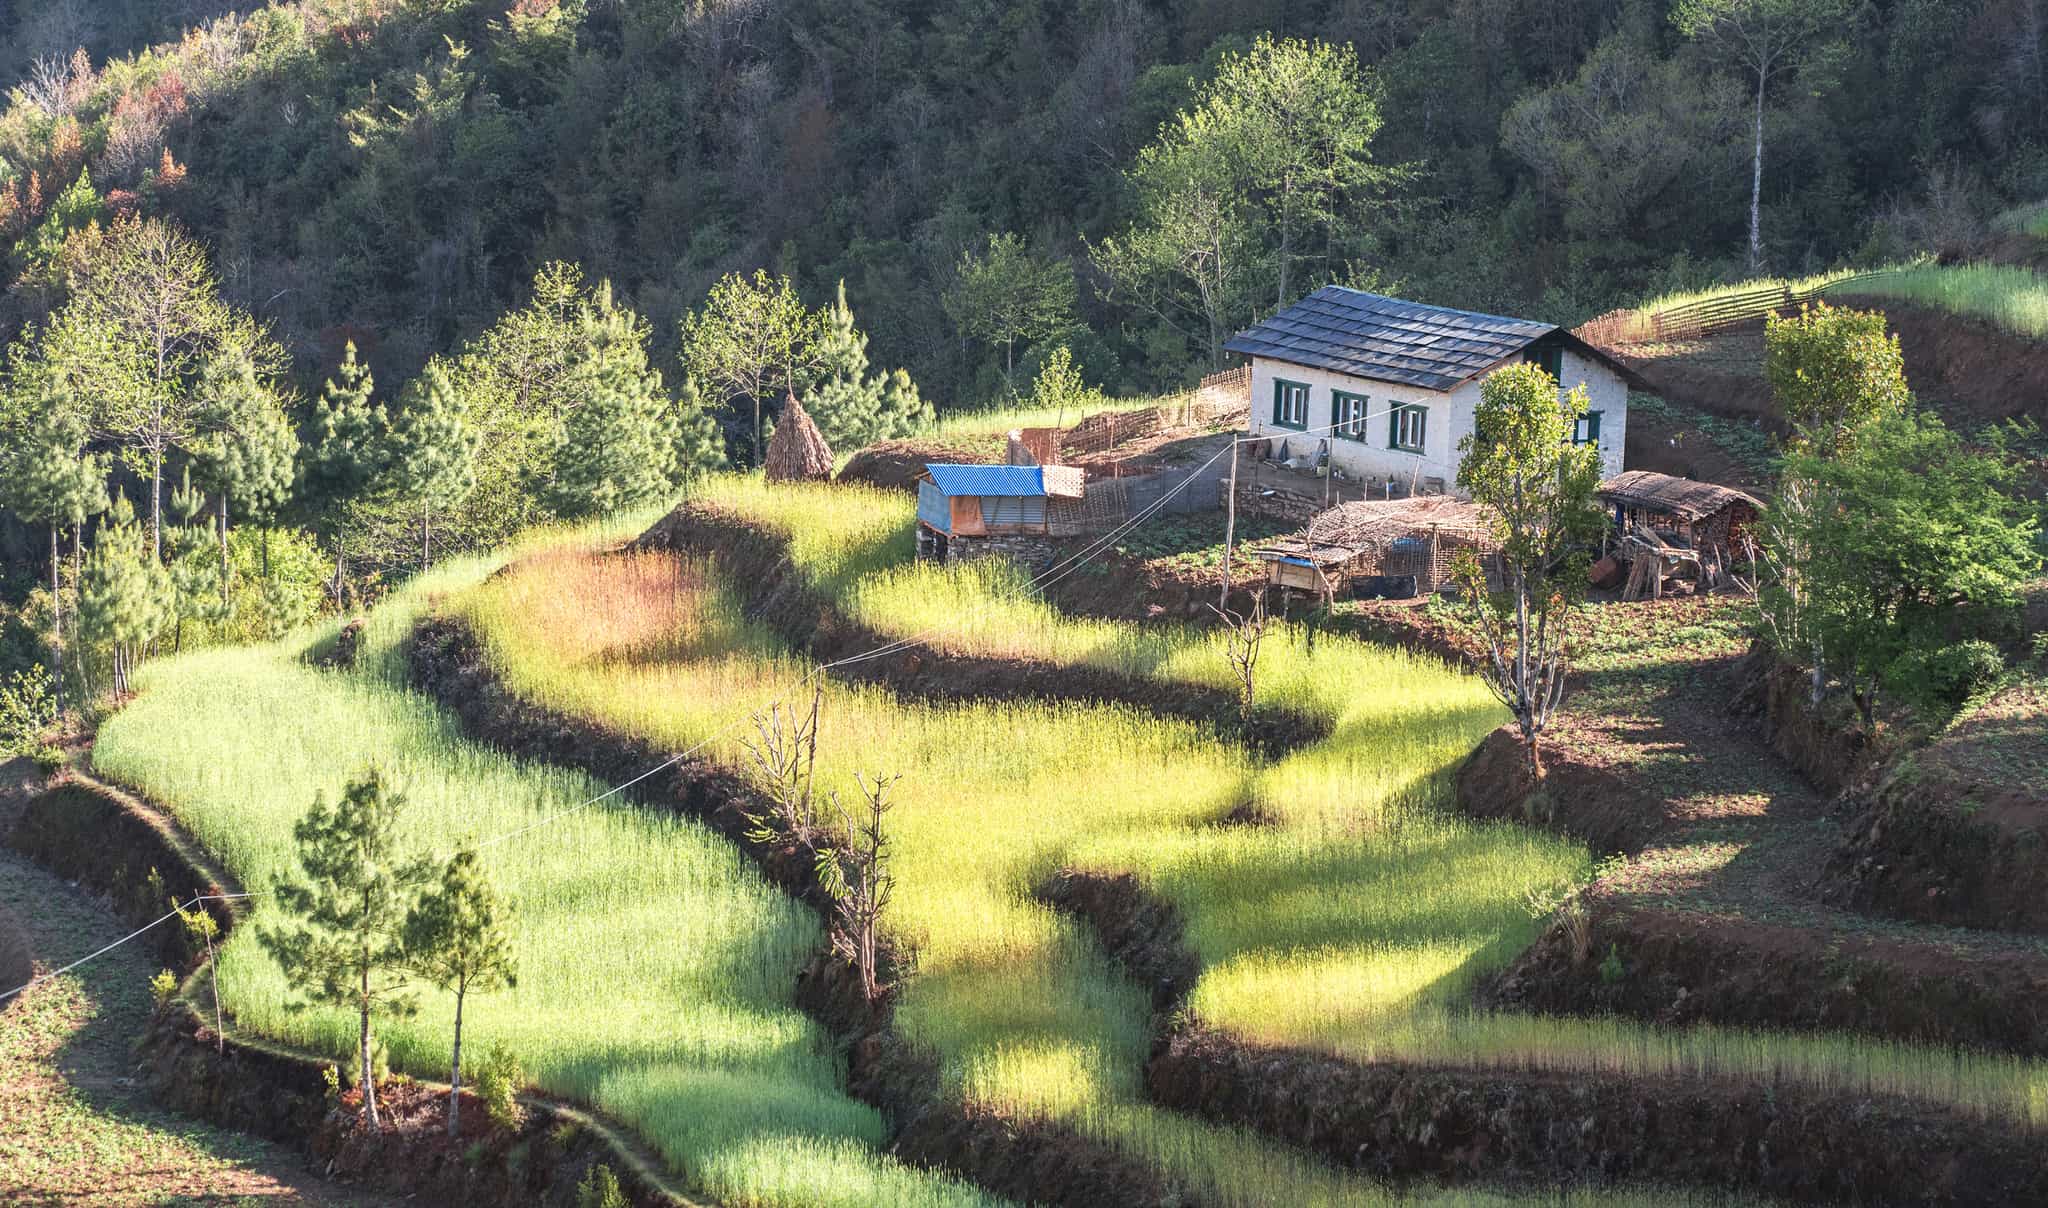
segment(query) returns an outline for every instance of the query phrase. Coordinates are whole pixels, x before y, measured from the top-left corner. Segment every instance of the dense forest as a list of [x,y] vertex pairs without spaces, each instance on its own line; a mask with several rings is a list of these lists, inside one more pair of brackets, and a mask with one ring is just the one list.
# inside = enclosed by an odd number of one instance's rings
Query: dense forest
[[[123,648],[276,632],[453,549],[484,546],[539,520],[584,516],[655,498],[721,463],[757,464],[783,398],[798,396],[839,451],[1038,389],[1139,393],[1180,387],[1217,363],[1226,336],[1322,282],[1337,281],[1453,305],[1574,322],[1646,294],[1724,280],[1967,250],[2001,209],[2048,195],[2048,0],[1603,0],[1427,0],[1289,4],[811,0],[299,0],[236,16],[205,5],[16,3],[0,11],[17,83],[0,118],[0,443],[8,469],[0,547],[16,608],[7,627],[16,666],[73,611],[119,681]],[[116,636],[111,618],[139,616],[147,637]]]
[[[1696,284],[1746,270],[1754,126],[1762,100],[1761,264],[1778,273],[1942,248],[2003,203],[2048,195],[2048,6],[2037,0],[1808,0],[1768,4],[1770,53],[1686,19],[1697,4],[1641,0],[1430,0],[1147,4],[1129,0],[930,0],[909,4],[807,0],[315,0],[211,18],[207,6],[14,2],[5,41],[25,78],[0,126],[0,230],[14,246],[8,328],[38,319],[51,301],[34,270],[49,212],[83,169],[104,203],[172,216],[215,250],[224,297],[271,324],[310,386],[352,338],[381,377],[398,381],[519,303],[544,262],[573,261],[649,319],[657,358],[674,358],[678,321],[724,272],[768,267],[822,305],[842,279],[880,365],[904,365],[941,409],[999,396],[1051,341],[986,339],[948,303],[994,232],[1024,261],[1075,276],[1069,341],[1090,379],[1128,392],[1186,380],[1208,351],[1107,280],[1101,247],[1142,217],[1141,153],[1222,63],[1267,31],[1351,47],[1370,108],[1364,152],[1376,170],[1337,208],[1295,277],[1369,282],[1429,301],[1575,321],[1648,291]],[[180,43],[109,63],[106,52],[158,36],[176,19],[201,21]]]

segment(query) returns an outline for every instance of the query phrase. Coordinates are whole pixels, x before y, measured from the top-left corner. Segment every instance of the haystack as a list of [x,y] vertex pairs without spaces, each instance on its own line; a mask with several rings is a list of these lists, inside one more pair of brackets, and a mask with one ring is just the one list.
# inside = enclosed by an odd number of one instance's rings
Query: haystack
[[765,455],[765,476],[768,481],[827,481],[832,475],[833,459],[830,449],[816,425],[792,393],[787,399]]

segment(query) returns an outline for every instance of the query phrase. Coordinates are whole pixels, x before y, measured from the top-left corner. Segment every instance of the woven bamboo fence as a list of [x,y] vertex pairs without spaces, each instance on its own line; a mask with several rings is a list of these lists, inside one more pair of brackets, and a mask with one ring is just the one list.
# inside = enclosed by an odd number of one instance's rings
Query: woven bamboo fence
[[1610,347],[1635,343],[1656,343],[1699,338],[1761,319],[1771,312],[1792,310],[1820,299],[1826,292],[1892,275],[1899,269],[1874,271],[1828,279],[1798,290],[1782,284],[1771,284],[1652,311],[1624,310],[1603,315],[1580,327],[1575,333],[1592,345]]

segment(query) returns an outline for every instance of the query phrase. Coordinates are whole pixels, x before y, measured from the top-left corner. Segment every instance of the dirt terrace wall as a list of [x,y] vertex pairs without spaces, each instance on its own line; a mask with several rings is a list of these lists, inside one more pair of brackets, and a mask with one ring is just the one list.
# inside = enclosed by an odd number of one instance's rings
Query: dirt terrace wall
[[1257,1047],[1175,1016],[1200,973],[1176,910],[1132,877],[1069,872],[1053,877],[1038,896],[1092,925],[1115,961],[1151,990],[1161,1030],[1145,1076],[1152,1098],[1167,1106],[1308,1148],[1339,1165],[1382,1178],[1541,1184],[1670,1183],[1757,1193],[1815,1203],[1990,1205],[2023,1202],[2048,1184],[2048,1150],[2040,1133],[2014,1123],[1981,1120],[1934,1105],[1781,1083],[1748,1083],[1716,1079],[1354,1062],[1315,1053]]
[[[1043,1120],[1021,1119],[943,1098],[936,1061],[896,1032],[887,1001],[873,1008],[861,997],[844,963],[820,957],[804,973],[797,988],[797,1004],[826,1026],[847,1052],[849,1091],[887,1114],[898,1134],[891,1150],[904,1160],[950,1172],[1020,1202],[1075,1206],[1113,1204],[1182,1204],[1150,1168],[1065,1127]],[[406,650],[414,685],[453,711],[469,736],[518,756],[576,768],[614,785],[632,780],[671,756],[653,744],[525,702],[504,687],[490,667],[476,634],[458,618],[432,618],[417,628]],[[749,837],[748,813],[758,810],[742,779],[715,765],[693,758],[643,780],[630,792],[635,801],[700,821],[738,845],[780,889],[822,913],[829,908],[809,860],[787,846],[766,845]]]
[[[1249,728],[1239,723],[1235,693],[1224,689],[1132,677],[1110,669],[943,653],[923,643],[912,643],[888,656],[834,669],[835,676],[848,681],[880,684],[910,698],[926,700],[1071,700],[1125,705],[1207,726],[1268,754],[1284,753],[1327,737],[1329,727],[1317,719],[1278,709],[1258,709]],[[745,593],[748,615],[768,625],[784,642],[820,661],[831,661],[894,644],[890,638],[851,621],[806,583],[790,559],[784,538],[727,513],[685,505],[648,531],[635,546],[714,559],[732,584]]]
[[1353,1063],[1310,1052],[1253,1047],[1199,1027],[1174,1035],[1149,1064],[1148,1085],[1159,1102],[1303,1146],[1342,1167],[1394,1179],[1460,1180],[1480,1176],[1544,1184],[1656,1182],[1757,1193],[1792,1201],[1829,1204],[1993,1206],[2037,1202],[2048,1183],[2048,1147],[2039,1133],[1900,1100],[1819,1092],[1793,1083],[1741,1084],[1694,1078]]
[[[432,1202],[480,1206],[575,1205],[577,1184],[600,1161],[612,1167],[634,1208],[681,1208],[690,1202],[664,1188],[645,1162],[599,1121],[558,1105],[529,1099],[527,1121],[517,1133],[486,1126],[480,1104],[468,1103],[463,1138],[447,1139],[437,1112],[417,1126],[373,1137],[357,1126],[353,1113],[333,1110],[326,1099],[325,1060],[232,1035],[220,1046],[209,1021],[181,997],[157,1014],[142,1040],[138,1057],[154,1098],[167,1107],[218,1125],[295,1146],[337,1180]],[[122,921],[138,927],[161,916],[169,906],[150,888],[149,872],[155,869],[165,895],[236,891],[233,882],[159,811],[93,780],[72,775],[30,799],[8,840],[12,846],[56,873],[106,897]],[[177,969],[193,970],[201,957],[177,926],[165,924],[148,936],[159,958]],[[224,905],[209,904],[226,929],[236,920]]]
[[[1580,962],[1564,929],[1554,928],[1488,984],[1482,995],[1487,1006],[1580,1017],[1614,1013],[1670,1027],[1712,1023],[1724,1026],[1852,1032],[1894,1041],[1937,1046],[1963,1045],[2032,1057],[2048,1056],[2048,962],[2017,955],[1965,957],[1933,944],[1906,944],[1870,937],[1816,934],[1811,928],[1711,917],[1662,909],[1596,905],[1592,908],[1590,956]],[[1611,947],[1624,966],[1623,977],[1610,983],[1598,969]]]
[[[27,935],[14,915],[4,907],[0,907],[0,994],[26,984],[34,974],[34,956]],[[20,1001],[21,996],[15,995],[0,1001],[0,1014],[4,1012]]]
[[1991,789],[1934,775],[1923,777],[1912,762],[1891,769],[1830,869],[1835,896],[1854,907],[1914,921],[1956,926],[2048,934],[2048,810],[2040,799],[2045,786],[2014,785]]
[[1554,746],[1545,750],[1545,780],[1542,794],[1531,795],[1519,731],[1509,725],[1491,731],[1456,771],[1455,792],[1460,811],[1470,816],[1536,826],[1582,840],[1596,853],[1638,853],[1658,831],[1665,819],[1665,802],[1640,791],[1623,776],[1557,755]]

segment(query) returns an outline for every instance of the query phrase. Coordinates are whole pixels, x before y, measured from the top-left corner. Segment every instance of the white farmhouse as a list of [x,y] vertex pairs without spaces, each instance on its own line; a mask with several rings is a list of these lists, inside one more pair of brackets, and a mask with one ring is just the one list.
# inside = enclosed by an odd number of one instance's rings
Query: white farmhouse
[[1502,365],[1525,360],[1543,365],[1566,389],[1585,384],[1590,412],[1577,424],[1573,441],[1598,445],[1603,480],[1622,472],[1630,373],[1625,367],[1565,329],[1545,323],[1430,306],[1328,285],[1230,340],[1224,349],[1249,357],[1251,372],[1251,434],[1284,441],[1289,456],[1320,457],[1326,439],[1329,465],[1354,481],[1414,484],[1420,491],[1455,490],[1459,441],[1471,432],[1481,378]]

